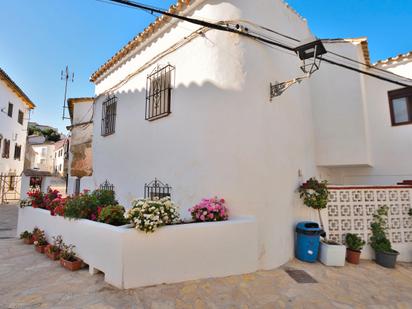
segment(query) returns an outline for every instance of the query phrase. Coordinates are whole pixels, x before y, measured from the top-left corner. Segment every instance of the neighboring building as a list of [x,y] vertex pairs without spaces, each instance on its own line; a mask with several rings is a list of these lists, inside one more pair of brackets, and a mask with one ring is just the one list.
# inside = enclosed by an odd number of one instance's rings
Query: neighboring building
[[30,169],[49,172],[54,174],[54,157],[55,143],[53,142],[46,141],[46,142],[39,144],[32,144],[31,146],[33,149],[35,153],[34,164]]
[[387,59],[378,61],[373,65],[379,68],[384,69],[404,77],[412,79],[412,51],[409,52],[404,54],[401,54],[394,57],[391,57]]
[[14,81],[0,68],[0,174],[5,175],[21,175],[24,165],[24,157],[27,133],[27,127],[30,110],[34,108],[34,104]]
[[[310,218],[310,211],[303,207],[296,193],[297,186],[305,179],[316,175],[335,184],[392,184],[412,177],[410,158],[412,151],[412,125],[401,125],[390,120],[395,98],[391,97],[391,91],[402,87],[323,62],[311,78],[289,88],[286,92],[270,101],[269,83],[289,80],[302,75],[301,62],[294,53],[270,46],[241,35],[202,27],[162,16],[131,41],[92,75],[96,96],[91,112],[93,119],[93,173],[90,181],[81,182],[81,188],[95,189],[106,180],[113,182],[118,201],[128,208],[132,199],[143,196],[145,185],[156,178],[167,182],[172,188],[172,197],[181,207],[183,215],[189,217],[187,210],[202,198],[219,195],[227,200],[232,216],[251,215],[258,219],[259,268],[266,269],[281,265],[293,256],[293,228],[297,220]],[[180,0],[170,11],[189,17],[204,17],[243,31],[272,38],[290,46],[300,45],[295,41],[315,40],[305,21],[281,0],[237,1]],[[325,45],[327,49],[366,64],[352,66],[378,74],[370,63],[366,38],[328,41]],[[266,30],[255,23],[296,38],[292,40]],[[392,76],[394,80],[406,82],[402,77]]]
[[25,158],[24,157],[26,145],[27,129],[28,120],[30,116],[30,110],[36,107],[34,104],[16,83],[0,68],[0,204],[19,199],[21,186],[20,177],[24,167]]
[[59,175],[63,177],[66,177],[68,170],[68,158],[69,146],[70,142],[69,138],[64,138],[54,144],[54,174]]
[[86,97],[82,98],[72,98],[68,99],[68,104],[71,124],[68,128],[71,132],[69,158],[69,176],[67,185],[69,193],[77,193],[80,189],[79,184],[80,178],[84,185],[91,185],[87,182],[92,179],[89,177],[93,174],[92,157],[93,122],[93,108],[94,98]]

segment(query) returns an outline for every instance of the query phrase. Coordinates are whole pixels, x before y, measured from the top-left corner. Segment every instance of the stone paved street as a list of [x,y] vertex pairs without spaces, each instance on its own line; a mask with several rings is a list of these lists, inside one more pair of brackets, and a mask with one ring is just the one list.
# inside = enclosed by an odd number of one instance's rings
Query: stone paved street
[[[372,262],[362,261],[360,266],[348,265],[343,268],[324,267],[320,264],[309,264],[293,261],[281,268],[270,271],[260,271],[253,274],[216,279],[208,279],[175,284],[155,286],[131,290],[118,290],[105,283],[102,274],[91,276],[86,269],[72,273],[60,267],[59,263],[50,261],[44,256],[35,252],[33,246],[25,245],[16,239],[10,238],[15,233],[17,206],[2,205],[0,209],[0,308],[176,308],[412,308],[412,265],[407,263],[399,263],[395,270],[384,269]],[[284,271],[288,268],[304,269],[320,283],[298,284]]]

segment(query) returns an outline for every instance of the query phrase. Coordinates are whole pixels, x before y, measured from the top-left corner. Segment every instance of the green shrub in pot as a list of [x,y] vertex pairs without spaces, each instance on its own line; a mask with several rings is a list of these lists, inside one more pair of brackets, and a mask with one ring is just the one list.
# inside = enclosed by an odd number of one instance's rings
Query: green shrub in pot
[[346,260],[350,263],[355,264],[359,264],[361,252],[362,249],[365,244],[365,240],[364,242],[357,234],[348,233],[345,238],[347,248],[346,253]]
[[396,263],[396,259],[399,254],[400,253],[394,250],[393,251],[390,240],[386,237],[386,221],[388,214],[388,206],[380,206],[377,210],[373,216],[373,220],[370,226],[372,231],[371,242],[371,246],[375,252],[375,259],[378,264],[385,267],[390,268],[394,268]]

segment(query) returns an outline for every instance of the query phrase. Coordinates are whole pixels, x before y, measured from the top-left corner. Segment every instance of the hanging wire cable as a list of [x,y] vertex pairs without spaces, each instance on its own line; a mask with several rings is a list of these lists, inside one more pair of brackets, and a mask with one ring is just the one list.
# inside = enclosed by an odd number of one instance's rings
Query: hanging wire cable
[[[270,39],[257,35],[252,34],[247,31],[240,30],[236,27],[232,28],[225,24],[219,23],[214,23],[203,20],[175,14],[168,11],[132,1],[124,0],[106,0],[112,3],[119,4],[125,6],[139,9],[152,13],[150,14],[156,13],[178,19],[212,29],[238,34],[270,45],[275,46],[291,51],[295,51],[295,48],[285,44],[277,42],[272,39]],[[322,60],[330,64],[363,74],[401,86],[408,87],[412,86],[412,80],[408,80],[409,84],[373,73],[369,72],[343,64],[327,58],[323,57]],[[258,26],[262,29],[279,35],[277,31],[261,26]],[[279,34],[282,36],[292,40],[299,41],[295,38],[283,34]],[[395,74],[398,79],[403,78]],[[385,74],[389,71],[384,70]],[[371,67],[366,64],[363,65],[367,66]]]

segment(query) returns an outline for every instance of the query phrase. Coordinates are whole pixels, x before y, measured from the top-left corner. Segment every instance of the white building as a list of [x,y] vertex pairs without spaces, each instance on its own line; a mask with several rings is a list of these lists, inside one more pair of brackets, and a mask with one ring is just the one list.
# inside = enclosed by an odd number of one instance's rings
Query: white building
[[31,169],[49,172],[52,173],[54,172],[54,164],[55,142],[46,141],[45,142],[38,144],[30,144],[33,149],[35,153],[34,164],[31,168]]
[[[337,184],[392,184],[412,177],[412,166],[409,159],[412,151],[412,125],[399,126],[391,122],[390,111],[394,101],[388,102],[388,92],[402,87],[325,62],[311,78],[291,87],[281,95],[270,100],[269,85],[278,81],[286,81],[301,76],[301,62],[294,52],[265,44],[240,34],[215,30],[162,16],[131,41],[92,75],[91,80],[97,86],[93,114],[93,173],[90,181],[80,183],[82,188],[95,189],[107,179],[114,184],[118,200],[128,208],[133,198],[143,196],[144,185],[157,177],[172,186],[172,198],[181,206],[183,214],[188,217],[187,209],[204,197],[219,195],[227,199],[232,215],[252,215],[258,219],[259,268],[268,269],[281,265],[293,256],[293,228],[296,221],[309,218],[311,212],[302,206],[296,192],[299,183],[312,176],[319,176]],[[213,1],[202,0],[180,1],[169,10],[182,15],[207,20],[252,34],[269,37],[290,47],[301,45],[296,41],[316,40],[305,21],[281,0],[264,0],[257,2],[243,0]],[[370,67],[366,38],[329,41],[325,45],[326,49],[366,64],[349,63],[352,67],[376,74],[384,74]],[[325,54],[325,58],[348,65],[347,61]],[[291,39],[267,30],[269,28],[295,39]],[[397,82],[405,82],[401,77],[391,76]]]
[[29,111],[35,107],[35,105],[12,79],[0,68],[0,175],[20,175],[23,171],[28,119],[29,119]]
[[402,76],[412,79],[412,51],[409,52],[404,54],[402,54],[383,60],[381,60],[374,64],[374,66],[381,68]]
[[53,166],[54,174],[58,175],[63,177],[67,175],[68,166],[68,158],[69,144],[70,140],[67,138],[63,138],[63,139],[59,141],[54,144],[54,155]]

